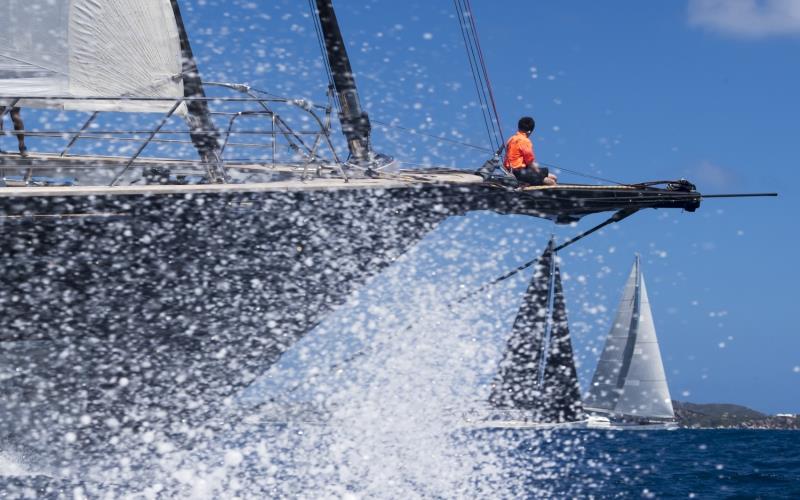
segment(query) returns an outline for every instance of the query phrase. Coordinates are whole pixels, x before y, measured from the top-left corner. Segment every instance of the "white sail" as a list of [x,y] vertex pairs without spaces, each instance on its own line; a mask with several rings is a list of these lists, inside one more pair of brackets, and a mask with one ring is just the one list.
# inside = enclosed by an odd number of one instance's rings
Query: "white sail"
[[[182,65],[179,33],[170,0],[3,0],[0,10],[0,96],[85,97],[143,97],[178,98],[183,96]],[[175,102],[130,101],[126,100],[98,101],[63,100],[27,100],[20,102],[19,106],[95,111],[163,112],[170,109]],[[3,99],[0,104],[9,105],[10,99]]]
[[674,418],[669,391],[658,344],[653,318],[645,283],[637,257],[626,284],[616,318],[608,337],[585,402],[587,407],[604,410],[615,414],[657,418]]
[[620,414],[662,418],[674,418],[674,413],[659,347],[643,274],[640,273],[640,281],[639,288],[640,300],[639,319],[633,351],[630,355],[629,366],[620,397],[615,410]]
[[636,291],[637,271],[637,265],[635,264],[626,282],[621,300],[611,329],[606,339],[605,345],[592,379],[585,402],[586,407],[614,412],[621,393],[620,380],[620,373],[623,363],[625,348],[628,341],[633,316]]

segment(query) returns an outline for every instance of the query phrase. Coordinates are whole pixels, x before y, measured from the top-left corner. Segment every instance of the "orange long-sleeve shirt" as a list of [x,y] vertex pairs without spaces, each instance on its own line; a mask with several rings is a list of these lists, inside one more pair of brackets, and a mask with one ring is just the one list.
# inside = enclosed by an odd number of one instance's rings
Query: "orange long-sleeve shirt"
[[504,162],[504,166],[511,169],[520,168],[535,162],[535,155],[533,149],[532,142],[525,133],[520,131],[510,138],[506,145],[506,154]]

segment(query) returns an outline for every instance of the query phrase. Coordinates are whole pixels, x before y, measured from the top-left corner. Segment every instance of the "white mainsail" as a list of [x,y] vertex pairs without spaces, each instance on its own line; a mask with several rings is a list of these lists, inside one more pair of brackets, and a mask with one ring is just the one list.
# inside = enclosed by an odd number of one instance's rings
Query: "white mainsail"
[[[180,37],[170,0],[4,0],[0,7],[0,96],[73,97],[137,97],[178,98],[183,96],[182,67]],[[54,99],[50,100],[22,100],[18,106],[94,111],[163,112],[173,107],[174,101],[133,101],[127,100],[95,101]],[[10,105],[10,99],[2,99],[0,105]]]
[[614,414],[658,418],[674,418],[670,395],[658,344],[653,318],[638,255],[626,284],[616,318],[607,339],[585,401],[586,408],[603,410]]

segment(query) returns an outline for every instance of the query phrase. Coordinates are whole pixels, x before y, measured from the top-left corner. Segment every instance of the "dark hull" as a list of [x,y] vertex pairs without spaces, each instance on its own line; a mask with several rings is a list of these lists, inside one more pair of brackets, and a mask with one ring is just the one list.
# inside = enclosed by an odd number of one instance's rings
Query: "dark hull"
[[0,302],[2,313],[0,387],[1,437],[31,450],[70,458],[72,450],[103,449],[154,424],[179,433],[216,414],[221,403],[269,367],[288,348],[369,277],[381,270],[447,217],[460,212],[448,208],[439,190],[402,189],[387,191],[331,191],[208,195],[55,199],[1,199],[3,272]]

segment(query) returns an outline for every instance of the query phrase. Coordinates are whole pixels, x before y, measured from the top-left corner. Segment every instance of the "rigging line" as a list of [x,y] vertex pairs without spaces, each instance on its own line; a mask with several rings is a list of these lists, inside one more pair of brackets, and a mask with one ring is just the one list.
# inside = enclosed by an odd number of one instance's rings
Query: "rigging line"
[[[485,94],[480,93],[479,85],[482,85],[477,59],[472,49],[472,40],[469,35],[468,26],[464,18],[464,8],[462,5],[461,0],[454,0],[454,5],[457,11],[459,26],[467,57],[470,67],[474,83],[476,84],[476,91],[478,91],[478,97],[481,104],[484,104]],[[488,107],[486,109],[488,112]]]
[[484,53],[483,53],[478,34],[477,25],[470,0],[466,0],[467,5],[473,30],[473,35],[475,39],[485,80],[487,84],[494,114],[494,117],[497,123],[501,138],[506,138],[502,131],[502,127],[499,113],[498,113],[496,104],[490,79],[489,80],[488,70],[485,63]]
[[319,17],[319,13],[314,3],[314,0],[309,0],[308,2],[318,43],[320,49],[323,62],[328,78],[328,83],[333,84],[332,71],[327,56],[327,51],[326,51],[324,35],[321,29]]
[[481,56],[480,45],[477,32],[476,27],[472,19],[473,15],[471,6],[467,4],[466,0],[460,0],[464,17],[464,22],[468,36],[471,42],[471,48],[473,56],[478,73],[484,95],[484,101],[487,107],[487,113],[490,117],[493,130],[495,134],[499,134],[499,128],[495,130],[495,125],[498,120],[496,113],[493,114],[492,109],[489,108],[491,93],[491,86],[488,80],[488,73],[485,69],[485,65]]
[[[324,66],[328,79],[329,89],[335,88],[332,69],[330,65],[330,61],[328,59],[324,36],[320,23],[318,12],[313,0],[309,0],[309,4],[312,14],[313,22],[319,45]],[[333,99],[337,112],[341,112],[338,99]]]
[[464,42],[465,49],[467,52],[467,57],[469,64],[479,103],[481,113],[485,129],[490,141],[490,147],[494,148],[495,144],[489,124],[488,109],[484,101],[484,96],[482,92],[481,83],[478,75],[475,61],[470,52],[470,43],[466,33],[460,11],[460,5],[456,2],[454,2],[459,13],[459,24]]
[[461,11],[463,15],[463,23],[465,31],[470,42],[469,49],[471,52],[480,84],[480,88],[483,95],[483,102],[486,109],[486,114],[489,119],[489,123],[495,136],[495,141],[492,145],[493,148],[500,145],[502,137],[497,138],[499,133],[495,125],[497,118],[493,116],[492,112],[489,106],[490,102],[487,89],[488,85],[481,72],[481,67],[477,53],[477,35],[474,31],[470,29],[470,24],[467,18],[470,14],[467,6],[464,0],[460,0],[462,6]]
[[632,215],[638,212],[639,208],[626,208],[615,213],[608,219],[602,223],[570,239],[558,246],[554,248],[554,252],[557,252],[576,242],[608,225],[619,222]]
[[457,10],[459,25],[467,54],[467,57],[478,97],[482,116],[484,124],[492,149],[494,149],[495,143],[489,125],[487,118],[487,107],[485,107],[482,94],[478,75],[476,71],[475,64],[470,51],[470,43],[467,36],[464,24],[462,11],[460,7],[459,0],[454,0],[454,4]]
[[312,100],[303,98],[294,99],[283,96],[261,89],[250,87],[250,90],[257,93],[262,94],[276,98],[282,102],[290,104],[294,102],[300,101],[304,101],[310,104],[311,106],[320,110],[327,110],[328,107],[320,104],[314,103]]
[[493,129],[497,124],[496,134],[498,134],[497,147],[500,147],[504,138],[501,127],[499,114],[495,102],[492,88],[480,43],[477,27],[471,5],[468,0],[461,0],[469,19],[464,18],[468,24],[469,30],[473,44],[473,48],[477,54],[476,67],[480,67],[483,76],[482,80],[485,94],[489,93],[486,99],[487,107],[490,102],[492,106],[489,114],[492,119],[492,125]]
[[604,178],[602,177],[584,173],[579,171],[570,169],[560,166],[544,162],[540,162],[539,164],[546,167],[560,170],[579,176],[622,186],[632,186],[628,183],[624,183],[610,179]]
[[488,148],[444,137],[436,136],[436,135],[418,131],[417,129],[410,128],[384,122],[373,119],[371,121],[376,124],[383,126],[385,128],[395,128],[408,131],[413,134],[425,136],[452,143],[486,152],[493,152],[493,150]]
[[[579,234],[554,248],[553,251],[557,252],[593,233],[608,225],[618,222],[635,213],[640,209],[630,208],[618,211],[608,219],[602,223],[590,229]],[[525,263],[497,278],[456,300],[456,303],[461,303],[471,297],[486,290],[492,286],[509,278],[528,268],[538,262],[539,256]]]

